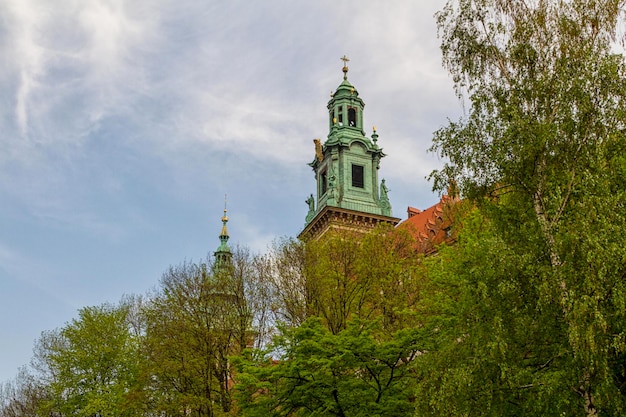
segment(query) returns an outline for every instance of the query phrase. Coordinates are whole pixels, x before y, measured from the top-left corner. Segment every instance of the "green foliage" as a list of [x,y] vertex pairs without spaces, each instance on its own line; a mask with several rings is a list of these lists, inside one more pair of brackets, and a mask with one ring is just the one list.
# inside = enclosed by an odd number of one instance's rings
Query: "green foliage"
[[262,258],[266,266],[263,270],[262,276],[267,288],[266,294],[271,304],[275,321],[295,326],[299,325],[307,319],[309,307],[312,303],[312,292],[306,280],[305,267],[306,263],[305,256],[305,243],[292,238],[278,240],[274,242],[268,255]]
[[233,263],[213,270],[208,263],[199,264],[187,263],[172,268],[164,274],[161,282],[162,290],[145,310],[146,330],[144,349],[147,360],[145,370],[147,391],[153,411],[173,415],[185,410],[198,416],[211,416],[230,413],[232,406],[229,356],[240,352],[250,339],[251,314],[247,307],[244,291],[243,272],[236,258]]
[[433,149],[450,160],[444,169],[433,174],[437,188],[445,188],[450,178],[459,180],[463,192],[470,197],[484,195],[498,187],[513,187],[529,194],[540,193],[546,216],[557,216],[562,206],[562,202],[581,179],[581,171],[591,168],[596,161],[598,146],[613,143],[623,150],[621,121],[624,117],[623,98],[626,93],[623,81],[624,69],[622,57],[610,53],[610,41],[615,35],[615,26],[623,2],[611,0],[602,1],[536,2],[493,0],[460,0],[449,3],[438,16],[444,63],[456,80],[459,93],[467,89],[471,105],[468,117],[436,132]]
[[266,352],[252,352],[248,360],[241,359],[238,364],[237,398],[244,415],[255,416],[294,416],[298,415],[335,416],[385,416],[410,414],[413,410],[411,381],[414,361],[420,352],[420,332],[416,330],[402,330],[384,339],[379,339],[381,328],[378,322],[349,322],[345,329],[335,334],[326,327],[319,318],[310,318],[297,328],[284,328]]
[[250,351],[247,358],[237,357],[237,402],[244,415],[406,415],[413,411],[412,396],[413,364],[421,348],[421,324],[412,313],[420,297],[420,287],[423,276],[413,237],[405,230],[381,228],[369,234],[337,233],[307,244],[286,240],[275,244],[270,259],[273,291],[278,319],[287,319],[269,346],[264,350]]
[[[440,191],[451,185],[465,198],[456,215],[457,243],[426,259],[417,254],[418,245],[405,230],[378,229],[368,235],[340,233],[306,244],[291,239],[277,242],[269,255],[252,259],[237,252],[219,265],[186,263],[166,271],[159,289],[146,305],[105,306],[82,309],[78,318],[59,330],[44,333],[38,343],[36,364],[42,380],[25,379],[4,391],[15,398],[2,402],[2,416],[17,417],[21,409],[27,414],[74,416],[193,415],[199,417],[242,414],[253,416],[353,416],[392,415],[503,416],[624,415],[626,411],[626,191],[626,69],[623,56],[614,54],[612,44],[623,21],[624,0],[450,0],[438,17],[444,65],[451,72],[459,95],[467,94],[468,115],[436,132],[432,149],[448,162],[431,176]],[[272,342],[266,346],[275,323],[283,323]],[[233,400],[232,385],[236,379],[239,410]],[[254,343],[259,349],[240,352]]]
[[576,376],[572,372],[570,359],[563,350],[562,339],[564,330],[559,305],[542,299],[542,280],[547,266],[536,261],[536,252],[517,253],[499,237],[491,223],[477,210],[473,210],[462,219],[462,229],[457,246],[441,248],[438,255],[427,260],[429,300],[424,306],[433,345],[432,350],[422,357],[418,365],[419,382],[416,396],[421,415],[484,415],[503,416],[512,415],[571,415],[567,404],[576,402],[576,396],[569,388],[570,381]]
[[87,307],[79,310],[79,317],[57,331],[44,333],[39,343],[39,358],[41,365],[45,367],[47,378],[45,386],[47,399],[40,406],[40,412],[46,414],[60,414],[66,416],[129,416],[138,415],[142,405],[129,402],[129,395],[135,390],[138,372],[138,344],[126,319],[128,311],[125,306],[115,307],[104,305],[96,307]]
[[326,326],[334,333],[344,330],[351,319],[371,320],[380,318],[386,330],[391,331],[407,326],[402,317],[418,299],[421,274],[414,238],[405,230],[396,230],[388,228],[379,228],[366,235],[350,233],[328,235],[319,241],[307,243],[305,255],[305,275],[309,302],[307,311],[309,316],[322,317]]
[[[585,241],[577,238],[576,247],[582,247],[586,254],[573,252],[562,267],[554,268],[540,245],[532,245],[532,240],[512,243],[510,234],[504,237],[500,230],[481,210],[473,209],[456,221],[461,230],[456,246],[440,248],[438,255],[425,260],[428,274],[425,300],[421,307],[433,345],[418,363],[417,407],[422,415],[491,415],[495,416],[540,415],[586,415],[579,381],[593,377],[593,398],[595,406],[608,415],[621,415],[624,405],[624,294],[624,253],[615,259],[617,238],[607,239],[610,234],[600,230],[596,239],[603,243],[593,251],[600,261],[596,264]],[[565,274],[569,286],[581,292],[592,286],[596,297],[583,296],[572,304],[572,311],[564,312],[560,301],[560,274]],[[593,266],[604,271],[596,273],[589,269]],[[595,365],[590,374],[589,363]],[[520,238],[533,236],[519,234]]]
[[[438,17],[444,62],[454,77],[458,93],[469,93],[469,116],[436,132],[432,149],[449,160],[443,169],[432,174],[436,187],[441,188],[455,180],[463,194],[477,206],[489,232],[468,252],[473,239],[469,231],[440,275],[454,274],[460,279],[458,298],[476,306],[478,329],[459,318],[454,324],[455,335],[441,345],[440,352],[449,352],[456,365],[469,364],[466,369],[450,375],[465,375],[447,388],[440,374],[441,391],[450,394],[433,403],[432,407],[455,407],[453,415],[480,414],[476,398],[485,399],[482,409],[494,414],[557,414],[559,410],[568,415],[623,414],[625,409],[623,368],[625,323],[624,318],[626,255],[622,237],[626,229],[626,198],[623,164],[626,145],[623,122],[626,118],[626,71],[623,56],[612,54],[612,43],[622,22],[623,0],[524,1],[520,0],[450,0]],[[529,356],[546,363],[524,377]],[[451,315],[465,317],[462,302],[454,306]],[[463,378],[471,378],[471,389],[464,389]],[[519,397],[508,395],[502,383],[515,392]],[[489,322],[493,332],[484,331],[483,324]],[[517,329],[527,329],[527,342]],[[503,346],[499,357],[491,347]],[[515,387],[530,387],[523,393]]]

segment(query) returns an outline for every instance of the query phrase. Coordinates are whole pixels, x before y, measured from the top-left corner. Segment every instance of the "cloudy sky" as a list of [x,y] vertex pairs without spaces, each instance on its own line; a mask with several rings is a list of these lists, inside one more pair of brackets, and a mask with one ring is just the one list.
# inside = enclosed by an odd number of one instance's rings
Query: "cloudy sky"
[[306,198],[316,187],[308,163],[314,158],[313,138],[326,138],[328,94],[342,81],[340,56],[349,56],[349,79],[365,102],[364,123],[368,135],[375,124],[387,157],[381,163],[380,177],[386,179],[395,216],[405,218],[407,205],[425,209],[438,200],[424,176],[442,163],[427,151],[434,131],[461,113],[450,79],[441,66],[433,14],[443,6],[444,0],[251,1],[235,0],[1,0],[0,5],[0,319],[0,382],[11,378],[31,359],[33,344],[42,331],[64,326],[81,307],[119,301],[124,294],[142,294],[156,286],[164,269],[185,260],[198,260],[217,248],[224,197],[228,195],[230,241],[261,253],[275,237],[298,235],[307,211]]

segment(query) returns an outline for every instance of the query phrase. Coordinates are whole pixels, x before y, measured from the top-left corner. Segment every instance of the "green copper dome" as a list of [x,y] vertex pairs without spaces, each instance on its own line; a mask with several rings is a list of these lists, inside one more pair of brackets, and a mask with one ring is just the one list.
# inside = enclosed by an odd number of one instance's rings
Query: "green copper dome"
[[334,100],[335,99],[347,97],[348,98],[358,98],[358,92],[352,84],[346,79],[344,79],[341,84],[337,87],[336,91],[333,95]]

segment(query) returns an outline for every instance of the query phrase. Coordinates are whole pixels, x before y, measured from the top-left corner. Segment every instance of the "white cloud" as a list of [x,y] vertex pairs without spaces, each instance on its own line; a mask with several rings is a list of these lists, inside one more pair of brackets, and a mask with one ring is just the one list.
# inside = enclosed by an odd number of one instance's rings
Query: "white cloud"
[[[7,31],[12,38],[11,47],[5,55],[6,62],[13,67],[12,75],[17,77],[18,85],[15,100],[15,106],[14,113],[21,136],[27,135],[28,115],[27,110],[31,91],[36,88],[43,69],[43,48],[38,44],[37,33],[37,27],[41,25],[42,19],[42,13],[37,11],[31,1],[8,2],[8,10],[3,11],[4,19],[7,25]],[[8,78],[11,74],[4,74]]]
[[16,84],[14,113],[20,139],[39,142],[48,141],[55,144],[82,139],[102,117],[125,107],[132,95],[142,88],[143,83],[141,67],[135,67],[136,59],[141,60],[143,51],[139,48],[150,40],[153,32],[153,16],[139,16],[140,10],[131,8],[122,0],[65,1],[54,5],[42,0],[11,0],[3,12],[7,26],[6,36],[12,41],[6,58],[12,69],[4,77],[7,82]]
[[[98,216],[89,216],[88,192],[80,186],[81,171],[90,168],[98,142],[109,141],[122,152],[158,159],[179,183],[187,182],[203,168],[201,164],[188,163],[195,158],[230,152],[276,166],[275,174],[297,170],[308,173],[306,165],[312,153],[312,138],[327,136],[325,106],[329,91],[341,82],[339,57],[345,53],[352,57],[350,77],[366,101],[366,130],[377,124],[388,157],[384,160],[380,176],[420,182],[436,163],[425,154],[433,130],[439,127],[453,96],[440,95],[449,81],[441,69],[432,17],[437,2],[399,2],[395,3],[357,2],[296,4],[281,1],[262,5],[236,1],[220,5],[191,1],[130,2],[121,0],[67,0],[53,8],[44,0],[12,0],[7,8],[8,34],[15,42],[10,54],[17,86],[13,110],[18,130],[0,138],[10,151],[0,156],[0,189],[22,201],[38,215],[60,220],[77,208],[86,229],[98,230]],[[123,192],[122,173],[102,171],[101,175],[83,175],[106,193]],[[245,166],[220,168],[240,176]]]

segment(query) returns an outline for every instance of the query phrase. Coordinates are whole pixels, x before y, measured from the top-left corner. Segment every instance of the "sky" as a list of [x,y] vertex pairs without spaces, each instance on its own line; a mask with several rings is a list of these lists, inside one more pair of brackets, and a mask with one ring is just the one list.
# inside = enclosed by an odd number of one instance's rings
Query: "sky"
[[125,294],[143,294],[158,286],[162,274],[169,266],[200,259],[217,249],[226,194],[231,246],[246,246],[254,253],[264,253],[274,238],[298,236],[308,210],[305,200],[315,189],[314,173],[307,164],[314,159],[314,138],[326,138],[328,131],[326,104],[342,79],[340,56],[350,57],[348,78],[365,102],[364,123],[368,137],[375,124],[385,156],[378,177],[386,179],[394,216],[405,219],[407,206],[426,208],[439,201],[426,177],[444,163],[428,151],[434,131],[459,117],[462,108],[454,93],[451,78],[442,67],[434,13],[443,7],[444,0],[323,0],[309,1],[275,0],[252,1],[236,0],[0,0],[0,335],[0,383],[16,376],[19,367],[28,364],[40,332],[61,327],[76,317],[79,308],[120,301]]

